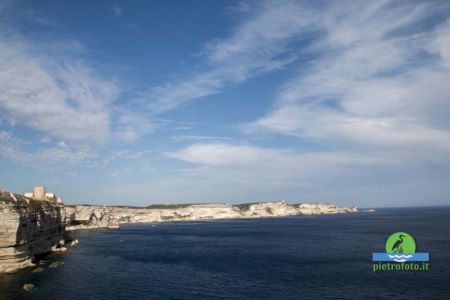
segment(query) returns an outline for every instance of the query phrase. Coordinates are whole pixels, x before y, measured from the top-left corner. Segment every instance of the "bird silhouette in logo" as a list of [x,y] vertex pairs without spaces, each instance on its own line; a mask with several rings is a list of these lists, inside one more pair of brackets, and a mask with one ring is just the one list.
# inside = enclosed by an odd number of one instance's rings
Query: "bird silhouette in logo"
[[395,253],[403,253],[403,241],[404,235],[401,235],[400,233],[399,238],[394,244],[392,248],[392,252]]

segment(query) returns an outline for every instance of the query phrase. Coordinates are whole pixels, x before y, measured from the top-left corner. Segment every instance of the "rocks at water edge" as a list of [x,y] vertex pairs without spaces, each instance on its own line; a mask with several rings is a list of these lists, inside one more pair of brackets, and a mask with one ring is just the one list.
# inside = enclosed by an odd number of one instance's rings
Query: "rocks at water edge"
[[12,273],[24,268],[34,266],[33,262],[37,256],[52,252],[65,252],[65,246],[61,246],[61,242],[71,241],[71,238],[65,229],[66,223],[65,210],[63,205],[45,201],[29,199],[21,195],[1,191],[0,196],[0,274],[5,273]]
[[237,205],[225,204],[189,204],[167,205],[154,205],[146,208],[85,205],[65,206],[68,225],[67,230],[106,228],[118,228],[120,224],[144,223],[148,223],[172,221],[186,221],[220,219],[255,218],[270,217],[276,217],[300,215],[311,215],[330,214],[351,213],[358,212],[357,207],[347,208],[341,208],[331,204],[289,204],[284,201],[270,202],[250,203]]
[[32,284],[30,283],[26,283],[28,284],[24,284],[22,288],[24,290],[28,292],[31,292],[33,290],[35,286]]
[[49,265],[49,268],[55,268],[59,267],[62,263],[63,262],[56,261],[54,262]]
[[36,273],[44,271],[44,268],[42,267],[39,267],[35,268],[32,272],[32,273]]

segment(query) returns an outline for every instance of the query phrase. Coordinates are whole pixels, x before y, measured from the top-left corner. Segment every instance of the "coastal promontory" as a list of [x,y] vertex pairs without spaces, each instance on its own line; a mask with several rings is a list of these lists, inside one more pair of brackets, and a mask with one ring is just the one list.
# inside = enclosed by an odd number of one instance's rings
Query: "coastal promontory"
[[70,232],[75,230],[104,228],[115,229],[125,224],[209,220],[228,219],[244,219],[329,214],[353,213],[358,211],[356,207],[348,208],[341,208],[331,204],[289,204],[284,201],[272,202],[260,202],[240,204],[172,204],[151,205],[147,207],[114,206],[94,205],[64,205],[61,200],[52,193],[45,193],[44,186],[36,186],[34,192],[21,195],[0,190],[0,273],[12,273],[24,268],[32,266],[42,256],[52,252],[65,252],[69,246],[78,246],[78,240],[73,241]]
[[284,201],[268,202],[250,203],[234,205],[230,204],[185,204],[163,205],[152,205],[144,208],[138,207],[112,206],[90,205],[80,205],[66,206],[67,224],[67,230],[102,228],[117,228],[122,224],[165,222],[170,221],[185,221],[227,219],[253,218],[272,217],[280,217],[302,215],[312,215],[329,214],[350,213],[357,212],[356,207],[348,208],[340,208],[333,204],[289,204]]
[[71,239],[65,229],[66,223],[64,206],[60,204],[47,201],[34,200],[20,195],[0,190],[0,273],[12,273],[27,267],[34,266],[33,261],[39,256],[52,252],[63,251],[66,243]]

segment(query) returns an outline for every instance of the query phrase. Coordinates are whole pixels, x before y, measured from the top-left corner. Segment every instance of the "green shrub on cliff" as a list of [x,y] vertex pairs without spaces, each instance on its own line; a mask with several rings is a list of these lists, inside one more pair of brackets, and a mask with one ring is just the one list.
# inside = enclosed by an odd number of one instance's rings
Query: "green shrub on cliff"
[[34,200],[30,200],[29,205],[28,207],[29,211],[36,212],[38,212],[37,213],[42,211],[42,207],[43,207],[45,203],[44,201]]
[[15,201],[10,195],[9,192],[4,192],[0,194],[0,201],[1,203],[12,204],[18,206],[27,205],[26,198],[23,196],[18,194],[14,194],[14,195],[16,199]]
[[0,195],[0,202],[6,203],[10,203],[14,202],[12,198],[8,195]]
[[191,204],[155,204],[148,206],[145,208],[152,209],[176,209],[183,208],[193,205]]
[[246,211],[249,210],[250,206],[255,204],[264,203],[262,202],[253,202],[249,203],[245,203],[233,205],[236,207],[240,210],[242,211]]

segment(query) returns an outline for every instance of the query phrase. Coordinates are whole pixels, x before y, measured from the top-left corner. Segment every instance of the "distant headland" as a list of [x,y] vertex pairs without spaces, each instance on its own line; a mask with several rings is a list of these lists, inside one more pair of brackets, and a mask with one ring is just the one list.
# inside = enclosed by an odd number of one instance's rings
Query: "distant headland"
[[27,267],[34,266],[35,259],[44,254],[54,252],[65,252],[69,247],[78,245],[78,241],[73,239],[70,232],[75,230],[105,228],[118,228],[122,224],[146,223],[182,221],[278,217],[308,215],[353,213],[358,212],[357,207],[341,208],[333,204],[289,204],[284,201],[247,203],[235,205],[229,204],[190,204],[152,205],[144,207],[86,205],[64,205],[62,199],[52,192],[47,192],[43,184],[34,188],[33,192],[28,192],[22,195],[0,189],[0,273],[11,273]]
[[328,214],[351,213],[358,212],[357,207],[347,208],[341,208],[331,204],[289,204],[284,201],[268,202],[248,203],[235,205],[229,204],[185,204],[163,205],[153,205],[143,208],[119,206],[81,205],[66,206],[67,230],[87,229],[98,228],[118,228],[121,224],[163,222],[172,221],[189,221],[223,219],[259,218],[293,216],[300,215],[313,215]]

